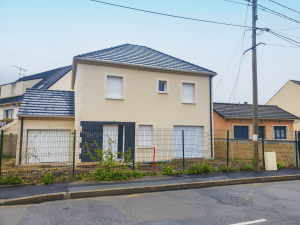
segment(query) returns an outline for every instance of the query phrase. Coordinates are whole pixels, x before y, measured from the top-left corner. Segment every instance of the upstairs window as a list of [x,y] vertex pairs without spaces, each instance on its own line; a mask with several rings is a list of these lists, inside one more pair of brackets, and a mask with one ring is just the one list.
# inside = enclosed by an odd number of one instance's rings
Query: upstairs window
[[111,76],[107,76],[107,98],[116,99],[123,99],[123,77]]
[[14,109],[10,109],[8,110],[4,110],[4,112],[3,115],[4,113],[3,119],[13,119]]
[[286,134],[286,127],[284,126],[274,126],[274,139],[287,139]]
[[195,103],[195,84],[191,83],[182,83],[182,102],[185,103]]
[[140,125],[139,128],[139,138],[138,136],[139,142],[139,147],[150,147],[151,149],[152,145],[152,126],[148,125]]
[[13,89],[12,91],[15,96],[16,92],[16,84],[13,84],[12,90]]
[[166,93],[167,91],[167,81],[159,81],[158,90],[160,93]]

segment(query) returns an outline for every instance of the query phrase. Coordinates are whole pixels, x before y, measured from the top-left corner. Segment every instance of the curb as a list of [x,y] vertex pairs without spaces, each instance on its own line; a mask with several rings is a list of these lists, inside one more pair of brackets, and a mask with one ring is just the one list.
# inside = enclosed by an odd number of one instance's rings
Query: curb
[[300,174],[298,175],[287,175],[281,176],[261,177],[249,178],[226,180],[211,181],[203,182],[198,182],[186,183],[163,185],[151,186],[147,186],[127,188],[106,189],[87,191],[67,192],[69,193],[64,192],[51,194],[40,195],[4,200],[1,205],[11,205],[34,204],[49,201],[68,199],[85,198],[107,196],[121,195],[139,193],[159,192],[164,191],[179,190],[196,188],[200,188],[221,186],[234,185],[256,183],[270,182],[281,181],[300,180]]

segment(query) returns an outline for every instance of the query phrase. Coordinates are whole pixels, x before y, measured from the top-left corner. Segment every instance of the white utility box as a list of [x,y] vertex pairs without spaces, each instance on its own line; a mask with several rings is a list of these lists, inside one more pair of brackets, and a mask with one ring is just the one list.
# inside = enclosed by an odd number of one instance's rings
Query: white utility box
[[267,171],[276,170],[277,170],[276,154],[275,152],[266,152],[264,153],[265,157],[265,168]]

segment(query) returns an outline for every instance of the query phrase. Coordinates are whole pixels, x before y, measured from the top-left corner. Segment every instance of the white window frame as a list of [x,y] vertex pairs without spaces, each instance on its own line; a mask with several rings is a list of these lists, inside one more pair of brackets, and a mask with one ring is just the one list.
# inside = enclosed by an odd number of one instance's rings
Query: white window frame
[[4,112],[11,110],[13,110],[12,116],[13,117],[9,119],[15,119],[14,118],[14,112],[15,114],[14,108],[9,108],[11,109],[5,109],[3,110],[3,119],[8,119],[8,118],[4,118],[5,117],[6,117],[6,113]]
[[[158,78],[157,81],[157,92],[160,94],[168,94],[169,92],[169,79],[162,78]],[[165,91],[159,91],[159,84],[160,82],[164,82],[165,84]]]
[[[288,125],[272,125],[273,136],[273,140],[280,141],[285,140],[289,140],[289,132]],[[274,128],[276,126],[286,127],[286,139],[275,139],[275,135]]]
[[[180,83],[180,93],[181,103],[184,104],[196,104],[197,102],[197,81],[193,81],[181,80]],[[183,84],[193,84],[194,86],[194,102],[190,103],[188,102],[184,102],[183,99]]]
[[[148,125],[140,124],[138,127],[138,148],[152,148],[153,146],[153,125]],[[141,127],[147,127],[151,129],[151,139],[146,141],[149,141],[149,143],[144,143],[146,142],[145,138],[146,137],[142,135],[142,132]]]
[[[105,73],[104,78],[104,95],[106,99],[111,100],[124,100],[125,98],[126,79],[126,75],[124,74],[107,73]],[[122,98],[112,98],[108,96],[107,95],[107,80],[108,76],[115,77],[119,77],[123,79],[122,88]]]
[[12,94],[15,95],[16,95],[17,90],[17,86],[16,88],[17,84],[15,83],[13,84],[12,85]]

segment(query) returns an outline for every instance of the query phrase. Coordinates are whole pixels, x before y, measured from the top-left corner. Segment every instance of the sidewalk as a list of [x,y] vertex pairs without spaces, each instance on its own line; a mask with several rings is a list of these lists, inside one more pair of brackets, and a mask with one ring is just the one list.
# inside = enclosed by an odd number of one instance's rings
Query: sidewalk
[[[0,200],[6,200],[41,195],[59,193],[63,193],[86,192],[104,190],[125,189],[143,187],[157,187],[169,185],[169,186],[181,184],[187,184],[204,183],[213,181],[236,181],[248,178],[265,178],[277,176],[299,175],[300,179],[300,169],[284,169],[286,170],[270,171],[261,171],[257,173],[253,172],[218,173],[207,174],[203,175],[194,175],[172,176],[146,177],[129,181],[117,182],[81,182],[61,183],[57,183],[50,185],[28,185],[12,187],[0,187]],[[258,180],[256,181],[252,179],[253,181],[248,183],[261,182]],[[280,178],[277,180],[285,180]],[[297,177],[292,178],[297,180]],[[174,189],[180,189],[179,187]],[[226,185],[226,182],[223,184]]]

